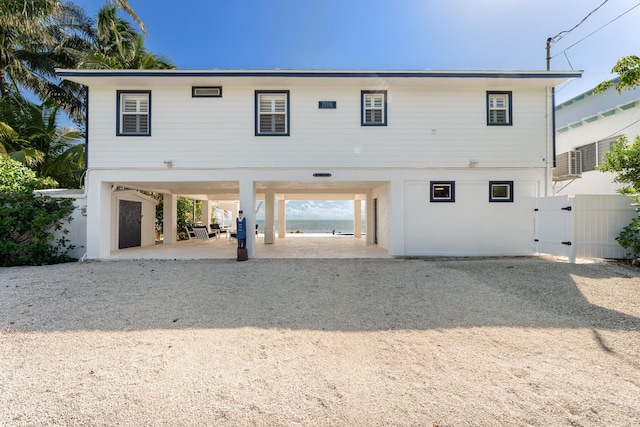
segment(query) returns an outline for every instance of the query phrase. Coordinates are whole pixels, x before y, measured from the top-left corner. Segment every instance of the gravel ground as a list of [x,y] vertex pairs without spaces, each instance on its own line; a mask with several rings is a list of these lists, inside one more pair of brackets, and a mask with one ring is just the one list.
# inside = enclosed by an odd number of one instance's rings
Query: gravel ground
[[487,259],[252,260],[241,264],[231,260],[185,261],[119,261],[0,269],[0,426],[412,426],[637,426],[640,422],[640,270],[614,263],[596,262],[573,265],[544,258],[493,258]]

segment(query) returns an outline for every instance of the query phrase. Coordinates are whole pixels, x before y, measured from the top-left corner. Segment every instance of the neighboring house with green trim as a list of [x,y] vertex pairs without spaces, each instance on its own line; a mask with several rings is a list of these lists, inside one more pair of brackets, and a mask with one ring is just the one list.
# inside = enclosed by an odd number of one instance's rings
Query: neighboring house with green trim
[[556,149],[556,166],[553,172],[554,194],[559,195],[590,194],[614,194],[622,185],[613,182],[615,174],[602,172],[596,169],[602,163],[604,154],[621,136],[625,135],[631,140],[640,134],[640,89],[629,90],[619,93],[612,87],[601,94],[595,94],[591,90],[555,106]]

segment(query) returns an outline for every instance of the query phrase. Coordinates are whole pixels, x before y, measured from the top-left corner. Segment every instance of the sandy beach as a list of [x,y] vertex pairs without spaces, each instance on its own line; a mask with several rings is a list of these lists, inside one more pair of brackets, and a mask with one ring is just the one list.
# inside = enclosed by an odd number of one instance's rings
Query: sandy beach
[[487,259],[361,259],[355,260],[263,259],[240,263],[230,260],[88,262],[42,267],[0,268],[0,426],[570,426],[636,426],[640,420],[640,270],[615,263],[595,262],[572,265],[546,258],[491,258]]

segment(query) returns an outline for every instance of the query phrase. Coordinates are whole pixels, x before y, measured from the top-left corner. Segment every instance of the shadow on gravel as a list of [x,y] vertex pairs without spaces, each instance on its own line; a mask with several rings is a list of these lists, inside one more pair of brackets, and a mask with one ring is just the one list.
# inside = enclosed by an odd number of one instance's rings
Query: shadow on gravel
[[572,276],[594,279],[618,278],[604,290],[615,295],[619,286],[640,288],[640,272],[619,265],[606,263],[574,265],[535,258],[505,258],[467,259],[417,259],[305,260],[301,259],[257,260],[241,263],[227,260],[191,261],[121,261],[5,269],[0,271],[0,327],[6,330],[27,331],[178,329],[250,327],[344,331],[415,330],[501,326],[529,328],[577,328],[623,330],[640,330],[640,318],[590,303],[579,290]]

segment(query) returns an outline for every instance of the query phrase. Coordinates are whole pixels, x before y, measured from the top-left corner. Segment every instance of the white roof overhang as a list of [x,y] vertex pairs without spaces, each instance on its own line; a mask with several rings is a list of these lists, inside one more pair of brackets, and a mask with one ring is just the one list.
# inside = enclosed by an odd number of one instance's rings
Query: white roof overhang
[[203,85],[232,85],[266,87],[273,85],[281,85],[284,80],[289,87],[323,85],[345,86],[349,85],[368,86],[374,84],[378,87],[391,86],[434,86],[441,87],[449,85],[459,87],[479,85],[480,80],[485,87],[503,86],[506,79],[515,82],[520,86],[529,87],[544,87],[555,86],[567,81],[582,77],[582,71],[458,71],[412,70],[408,71],[306,70],[92,70],[60,69],[56,72],[59,77],[88,86],[139,86]]

